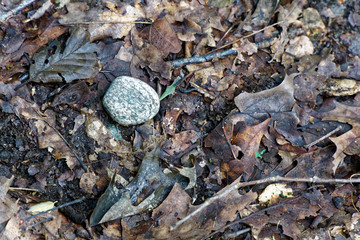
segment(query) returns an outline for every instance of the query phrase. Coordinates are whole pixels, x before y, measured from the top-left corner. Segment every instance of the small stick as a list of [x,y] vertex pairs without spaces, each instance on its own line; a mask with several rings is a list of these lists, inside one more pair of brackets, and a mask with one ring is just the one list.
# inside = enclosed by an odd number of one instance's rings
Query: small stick
[[247,229],[243,229],[233,233],[227,234],[226,234],[225,238],[228,239],[234,239],[238,236],[248,232],[252,229],[250,228],[245,228]]
[[215,52],[204,55],[199,56],[199,55],[194,56],[189,58],[185,58],[179,59],[172,61],[169,62],[173,68],[175,68],[183,66],[190,64],[199,63],[201,63],[213,60],[215,57],[220,58],[224,58],[230,55],[234,55],[238,53],[237,52],[235,49],[230,49],[220,52]]
[[51,217],[47,217],[49,218],[46,218],[40,221],[34,223],[26,227],[29,228],[37,225],[48,221],[51,221],[55,218]]
[[4,21],[5,20],[13,15],[17,14],[17,12],[21,10],[31,4],[37,0],[25,0],[16,7],[15,8],[10,10],[4,14],[5,15],[0,16],[0,22]]
[[285,182],[293,182],[316,183],[326,183],[330,184],[343,183],[360,183],[360,178],[356,179],[325,179],[319,178],[315,176],[311,178],[292,178],[277,176],[246,182],[240,182],[240,177],[227,187],[220,191],[214,196],[207,200],[194,211],[182,219],[180,220],[170,227],[170,231],[174,230],[182,224],[190,219],[214,202],[224,197],[229,194],[229,193],[242,187],[261,184],[266,183],[282,181]]
[[338,126],[338,127],[328,133],[322,137],[311,143],[304,146],[305,148],[309,148],[315,145],[321,141],[329,137],[333,134],[342,129],[342,126]]
[[145,24],[152,24],[152,22],[140,21],[110,21],[112,22],[106,21],[92,21],[84,22],[78,21],[80,22],[69,22],[61,23],[61,25],[77,25],[81,24],[85,25],[98,24],[138,24],[136,23]]
[[27,221],[33,218],[48,212],[62,208],[70,205],[78,203],[84,200],[85,200],[84,196],[83,198],[78,199],[61,205],[57,207],[52,208],[46,211],[41,212],[37,214],[30,216],[24,219],[24,221]]
[[45,191],[37,189],[29,188],[13,187],[9,187],[8,190],[13,191],[31,191],[44,193]]

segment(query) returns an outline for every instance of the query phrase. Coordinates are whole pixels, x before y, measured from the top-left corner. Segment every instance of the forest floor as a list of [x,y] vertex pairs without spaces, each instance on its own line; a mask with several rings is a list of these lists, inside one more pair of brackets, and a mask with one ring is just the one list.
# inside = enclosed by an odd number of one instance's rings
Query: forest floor
[[[0,12],[0,239],[336,239],[360,239],[360,180],[357,176],[360,171],[360,2],[355,0],[293,1],[184,0],[116,1],[2,1]],[[160,111],[153,119],[135,126],[121,126],[112,119],[102,106],[102,97],[113,80],[119,76],[132,76],[150,85],[161,96]]]

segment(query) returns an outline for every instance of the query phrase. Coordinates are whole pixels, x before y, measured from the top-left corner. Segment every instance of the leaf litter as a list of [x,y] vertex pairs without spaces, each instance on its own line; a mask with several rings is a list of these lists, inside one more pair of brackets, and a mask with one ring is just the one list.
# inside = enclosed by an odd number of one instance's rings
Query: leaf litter
[[[352,1],[337,2],[338,7],[318,2],[292,1],[288,2],[260,1],[256,4],[232,1],[216,2],[182,1],[153,1],[132,3],[108,1],[97,5],[82,2],[62,3],[57,7],[34,3],[21,12],[15,12],[0,30],[2,47],[0,83],[1,110],[0,121],[0,174],[2,185],[0,192],[1,226],[0,235],[13,239],[21,235],[29,239],[41,237],[53,239],[63,236],[67,238],[192,239],[213,237],[220,238],[323,238],[326,231],[334,238],[358,236],[360,202],[358,198],[359,123],[359,56],[356,30],[359,5]],[[140,126],[127,127],[115,125],[103,109],[100,99],[116,74],[132,75],[147,83],[163,95],[160,113],[152,120]],[[33,204],[48,201],[60,206],[75,199],[85,201],[34,217],[24,210]],[[30,80],[21,83],[19,78],[29,68]],[[22,55],[26,52],[31,59],[30,63]],[[27,14],[30,8],[34,15]],[[18,224],[25,219],[24,226]]]

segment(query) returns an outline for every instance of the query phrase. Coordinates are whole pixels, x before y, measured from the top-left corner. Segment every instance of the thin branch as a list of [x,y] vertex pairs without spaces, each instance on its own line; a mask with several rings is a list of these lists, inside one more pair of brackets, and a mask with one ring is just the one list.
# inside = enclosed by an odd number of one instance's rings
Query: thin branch
[[78,199],[61,205],[50,209],[46,211],[41,212],[37,214],[30,216],[24,219],[24,221],[27,221],[33,218],[48,212],[55,210],[71,205],[81,202],[86,199],[84,198],[84,196],[83,198]]
[[173,68],[175,68],[183,66],[190,64],[199,63],[201,63],[213,60],[215,57],[220,58],[224,58],[230,55],[234,55],[238,53],[237,52],[235,49],[230,49],[220,52],[211,53],[204,55],[199,56],[199,55],[194,56],[189,58],[185,58],[179,59],[172,61],[169,62]]
[[325,139],[329,137],[333,134],[342,129],[342,126],[338,126],[338,127],[328,133],[322,137],[311,143],[304,146],[306,148],[312,147],[313,146]]
[[45,191],[37,189],[32,188],[28,188],[14,187],[9,187],[8,190],[13,191],[31,191],[44,193]]
[[6,20],[13,15],[18,14],[16,13],[20,11],[24,8],[36,1],[37,0],[25,0],[13,9],[10,10],[3,15],[0,15],[0,22],[2,22]]
[[154,22],[138,21],[110,21],[112,22],[106,21],[80,21],[78,22],[69,22],[61,23],[61,25],[83,25],[100,24],[138,24],[136,23],[145,24],[151,24]]
[[314,183],[331,184],[344,183],[342,184],[349,183],[360,183],[360,178],[356,179],[325,179],[319,178],[315,176],[311,178],[290,178],[278,176],[273,176],[275,177],[271,177],[263,179],[246,182],[240,182],[240,178],[236,179],[232,184],[220,191],[214,196],[207,200],[194,211],[182,219],[180,220],[170,227],[170,231],[174,230],[182,224],[190,219],[206,208],[206,207],[229,194],[231,192],[243,187],[260,184],[280,181],[287,182],[293,182]]
[[252,228],[247,228],[245,229],[244,229],[237,231],[233,233],[227,234],[225,236],[226,239],[234,239],[240,235],[241,235],[250,231],[251,229]]

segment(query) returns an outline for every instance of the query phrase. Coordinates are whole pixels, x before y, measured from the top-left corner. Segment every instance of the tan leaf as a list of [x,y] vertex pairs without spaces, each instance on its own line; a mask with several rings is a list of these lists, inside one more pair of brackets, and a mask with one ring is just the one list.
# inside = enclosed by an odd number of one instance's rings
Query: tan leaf
[[163,57],[165,57],[170,53],[176,53],[180,52],[181,48],[181,44],[180,42],[168,21],[167,21],[166,17],[163,17],[158,19],[151,25],[150,30],[149,38],[151,43],[157,48],[162,51],[163,55]]

